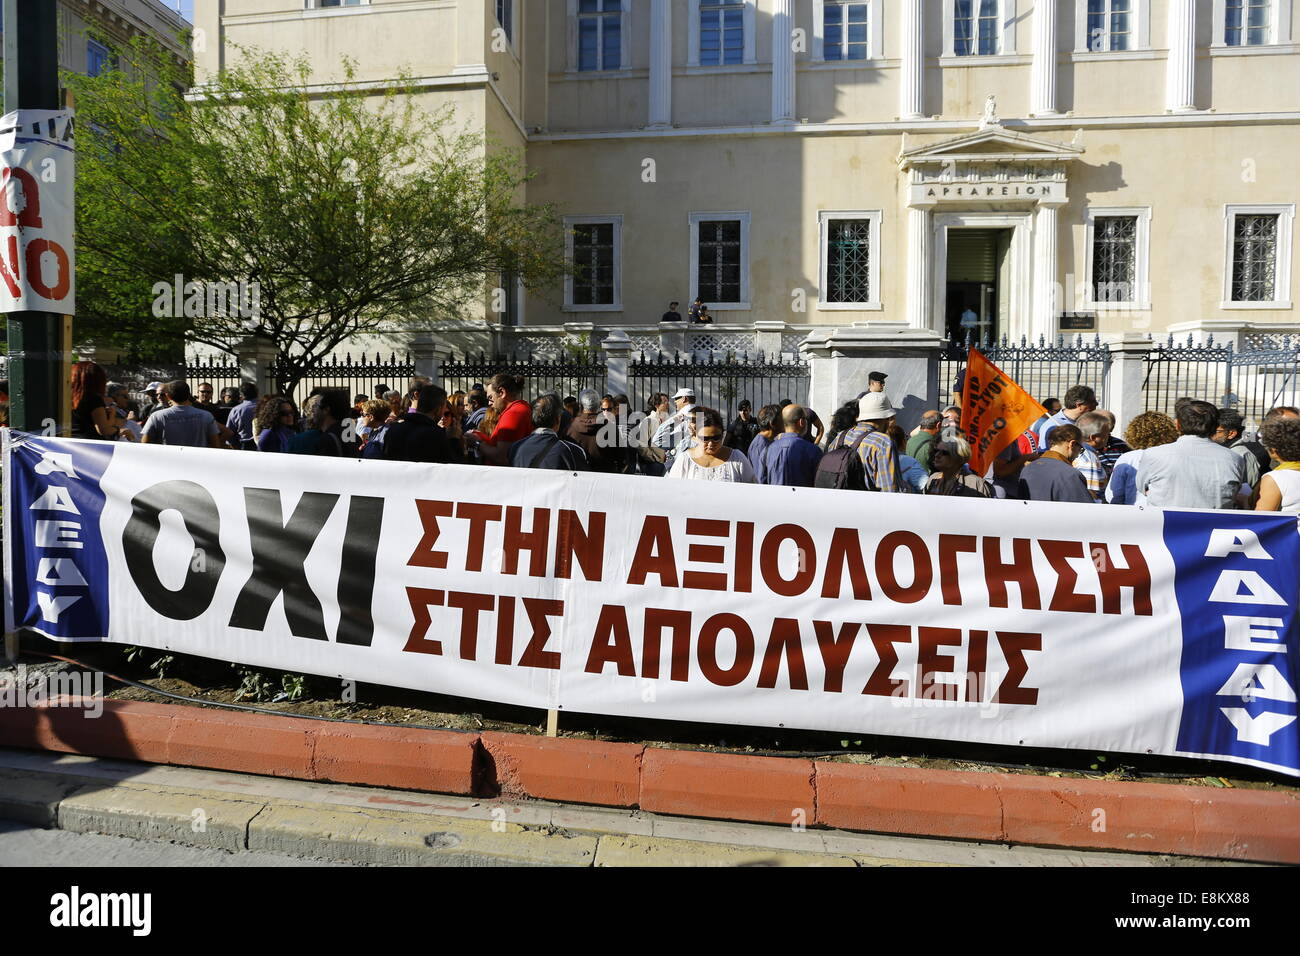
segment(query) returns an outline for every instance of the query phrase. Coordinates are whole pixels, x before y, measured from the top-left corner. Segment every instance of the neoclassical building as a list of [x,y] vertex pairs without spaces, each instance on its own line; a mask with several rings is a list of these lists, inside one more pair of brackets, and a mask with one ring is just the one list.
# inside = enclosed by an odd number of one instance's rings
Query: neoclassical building
[[1108,339],[1130,331],[1300,329],[1293,301],[1295,203],[1300,186],[1300,52],[1293,0],[371,0],[196,0],[200,75],[238,57],[237,44],[309,53],[325,90],[343,56],[357,60],[363,79],[380,80],[407,66],[433,107],[452,101],[462,121],[483,128],[485,144],[523,149],[534,173],[527,198],[556,203],[567,220],[566,245],[576,272],[563,288],[527,295],[506,278],[507,295],[492,297],[488,281],[480,319],[530,328],[592,323],[596,328],[654,326],[670,302],[703,298],[720,324],[891,328],[946,337],[970,330],[1016,337],[1095,330]]

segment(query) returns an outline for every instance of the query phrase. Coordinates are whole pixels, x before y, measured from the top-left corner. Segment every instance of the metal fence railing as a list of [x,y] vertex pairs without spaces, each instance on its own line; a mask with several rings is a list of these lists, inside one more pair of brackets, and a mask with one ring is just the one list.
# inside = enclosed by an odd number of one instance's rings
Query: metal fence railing
[[1228,369],[1230,376],[1222,404],[1229,404],[1241,413],[1249,429],[1261,423],[1267,411],[1278,406],[1300,407],[1300,341],[1286,336],[1271,342],[1258,344],[1249,342],[1246,347],[1232,353]]
[[1190,335],[1186,343],[1176,343],[1171,334],[1167,341],[1150,349],[1146,357],[1146,371],[1143,384],[1143,406],[1145,410],[1162,412],[1172,416],[1178,399],[1184,397],[1208,401],[1218,406],[1231,403],[1233,348],[1231,344],[1215,344],[1211,335],[1204,343],[1196,344]]
[[724,359],[711,355],[708,361],[693,361],[691,357],[678,354],[630,363],[628,377],[631,406],[636,410],[644,410],[653,394],[663,392],[670,396],[683,387],[693,387],[697,404],[717,409],[729,421],[735,417],[740,400],[749,400],[755,413],[765,404],[777,404],[786,399],[801,404],[808,403],[810,381],[808,364],[801,361],[788,362],[775,357],[753,360],[746,354],[728,353]]
[[1107,380],[1111,362],[1111,351],[1098,335],[1089,339],[1060,335],[1053,344],[1042,338],[1036,344],[1023,337],[1017,344],[1004,336],[999,340],[979,340],[972,336],[961,342],[948,341],[941,353],[939,375],[939,400],[941,407],[953,404],[954,385],[965,366],[970,347],[978,348],[984,355],[1041,402],[1049,398],[1061,399],[1071,386],[1080,384],[1092,386],[1102,407],[1106,404]]
[[553,391],[562,397],[575,396],[586,387],[603,393],[606,385],[607,369],[603,356],[594,352],[581,352],[554,359],[521,359],[489,358],[481,352],[478,357],[466,356],[441,363],[440,384],[450,393],[469,390],[474,384],[485,384],[496,374],[511,374],[523,380],[523,398],[529,400]]
[[379,352],[370,357],[363,353],[355,361],[350,353],[342,357],[331,357],[317,364],[302,378],[294,389],[292,398],[299,406],[314,389],[322,388],[346,391],[349,404],[357,393],[374,397],[378,386],[386,385],[399,392],[406,392],[410,379],[415,373],[415,363],[409,353],[402,357],[393,352],[386,360]]
[[219,400],[222,390],[229,387],[238,388],[242,382],[239,361],[228,355],[187,356],[184,371],[185,379],[196,396],[201,383],[210,383],[213,387],[214,401]]

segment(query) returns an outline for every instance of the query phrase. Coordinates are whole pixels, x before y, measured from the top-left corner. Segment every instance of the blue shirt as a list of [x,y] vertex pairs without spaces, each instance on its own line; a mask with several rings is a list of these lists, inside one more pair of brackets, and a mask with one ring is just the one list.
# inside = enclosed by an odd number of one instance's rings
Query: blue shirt
[[252,400],[246,400],[232,409],[227,419],[227,427],[236,434],[241,442],[252,442],[254,438],[253,430],[255,413],[259,403]]
[[766,472],[765,483],[771,485],[810,487],[814,485],[817,468],[822,453],[819,448],[799,435],[786,431],[773,440],[766,451]]
[[1047,439],[1050,431],[1061,425],[1077,423],[1067,416],[1063,408],[1061,411],[1043,421],[1036,431],[1038,449],[1046,450],[1051,447]]
[[753,438],[746,454],[750,461],[755,474],[756,483],[767,484],[767,467],[766,454],[773,441],[760,433]]

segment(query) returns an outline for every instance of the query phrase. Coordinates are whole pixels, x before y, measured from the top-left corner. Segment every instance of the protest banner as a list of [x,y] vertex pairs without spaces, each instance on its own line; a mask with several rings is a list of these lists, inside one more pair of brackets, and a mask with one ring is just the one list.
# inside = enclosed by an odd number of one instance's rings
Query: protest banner
[[977,475],[984,475],[997,456],[1030,428],[1046,411],[1031,395],[974,347],[969,352],[962,395],[961,431],[971,446],[970,468]]
[[1296,709],[1299,536],[1295,516],[998,500],[983,501],[462,466],[436,466],[70,440],[6,433],[6,623],[65,641],[110,641],[308,673],[540,708],[622,716],[905,736],[1018,746],[1209,757],[1300,775]]
[[75,175],[74,123],[72,110],[20,110],[5,114],[0,123],[0,312],[36,311],[72,315],[75,311],[74,193]]

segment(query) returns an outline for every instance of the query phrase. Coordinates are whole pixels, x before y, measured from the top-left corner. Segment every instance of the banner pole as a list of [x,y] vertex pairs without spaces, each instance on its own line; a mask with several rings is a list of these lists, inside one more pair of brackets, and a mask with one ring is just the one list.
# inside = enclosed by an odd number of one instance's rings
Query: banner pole
[[554,709],[547,710],[546,736],[551,737],[558,737],[558,710]]
[[17,661],[19,654],[19,638],[17,632],[10,632],[5,634],[4,642],[5,652],[5,658],[7,663],[13,663]]

